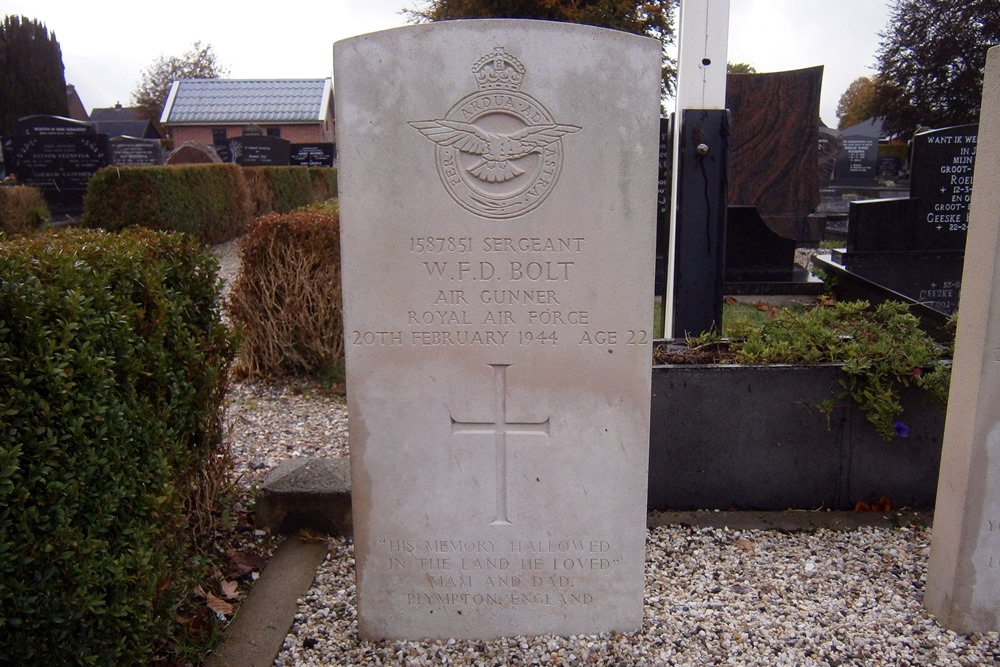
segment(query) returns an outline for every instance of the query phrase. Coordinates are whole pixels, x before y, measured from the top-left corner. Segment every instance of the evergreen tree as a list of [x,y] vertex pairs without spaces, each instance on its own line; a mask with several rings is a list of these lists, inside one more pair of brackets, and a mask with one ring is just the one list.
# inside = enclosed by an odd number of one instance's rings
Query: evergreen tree
[[662,75],[665,95],[673,95],[676,82],[676,62],[667,54],[666,47],[674,42],[674,0],[576,0],[572,2],[561,2],[557,0],[429,0],[425,9],[406,10],[414,22],[460,19],[506,18],[534,19],[570,22],[609,28],[656,38],[662,43]]
[[16,16],[6,16],[0,26],[0,135],[9,136],[15,133],[18,117],[39,114],[68,115],[65,77],[60,47],[54,33],[50,33],[44,24],[32,19]]
[[876,91],[873,107],[877,115],[883,117],[885,130],[891,133],[911,134],[918,126],[940,127],[978,122],[987,48],[1000,42],[1000,3],[996,0],[895,0],[888,27],[880,36],[882,40],[877,57]]

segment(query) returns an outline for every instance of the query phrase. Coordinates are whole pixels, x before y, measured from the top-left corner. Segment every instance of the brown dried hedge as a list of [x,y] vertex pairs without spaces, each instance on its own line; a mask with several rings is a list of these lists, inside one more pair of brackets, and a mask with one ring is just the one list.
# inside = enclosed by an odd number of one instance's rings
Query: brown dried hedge
[[28,186],[1,186],[0,191],[0,231],[9,234],[26,234],[36,231],[51,219],[48,207],[41,191],[36,188]]
[[236,371],[246,377],[257,378],[297,375],[329,376],[340,368],[343,362],[344,344],[341,304],[339,217],[334,213],[293,212],[288,214],[274,214],[258,218],[240,244],[241,268],[234,282],[227,308],[232,320],[241,327],[244,340],[236,360]]

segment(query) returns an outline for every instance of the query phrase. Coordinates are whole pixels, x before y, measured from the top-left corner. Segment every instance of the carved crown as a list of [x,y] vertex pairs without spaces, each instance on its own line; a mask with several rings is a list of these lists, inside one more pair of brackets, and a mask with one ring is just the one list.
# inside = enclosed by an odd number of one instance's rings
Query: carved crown
[[505,89],[517,90],[520,86],[526,71],[525,67],[515,58],[504,51],[504,47],[495,47],[493,53],[485,55],[471,68],[480,90]]

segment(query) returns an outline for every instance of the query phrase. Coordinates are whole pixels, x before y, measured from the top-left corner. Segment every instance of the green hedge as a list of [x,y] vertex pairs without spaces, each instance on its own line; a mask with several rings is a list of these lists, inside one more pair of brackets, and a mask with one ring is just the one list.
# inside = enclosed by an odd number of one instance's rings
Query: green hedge
[[905,160],[909,158],[910,147],[904,143],[891,143],[889,144],[879,144],[878,149],[878,157],[897,157]]
[[216,244],[233,238],[244,232],[254,213],[249,189],[240,167],[229,164],[208,164],[160,167],[107,167],[97,172],[90,180],[84,202],[83,226],[114,231],[133,226],[143,226],[158,230],[184,232],[196,235],[205,243]]
[[286,213],[313,202],[313,191],[309,171],[300,167],[282,167],[244,167],[243,171],[255,206],[255,215],[259,216],[271,213]]
[[39,229],[51,219],[48,207],[41,191],[37,188],[26,186],[5,186],[0,186],[0,232],[11,234],[23,234],[33,232]]
[[336,168],[308,168],[308,170],[313,190],[313,201],[323,201],[329,199],[338,197],[338,186],[337,175],[338,173]]
[[196,493],[199,474],[221,443],[220,411],[225,373],[235,345],[220,319],[215,260],[194,238],[136,229],[113,235],[87,229],[17,238],[0,243],[0,633],[0,664],[151,664],[154,648],[168,640],[178,626],[175,616],[194,546],[186,530],[185,499]]
[[159,230],[192,233],[208,244],[219,243],[243,234],[252,218],[274,212],[285,213],[309,204],[337,196],[337,170],[332,168],[279,167],[240,167],[230,164],[211,164],[162,167],[107,167],[91,177],[84,203],[83,226],[114,231],[133,226],[143,226]]

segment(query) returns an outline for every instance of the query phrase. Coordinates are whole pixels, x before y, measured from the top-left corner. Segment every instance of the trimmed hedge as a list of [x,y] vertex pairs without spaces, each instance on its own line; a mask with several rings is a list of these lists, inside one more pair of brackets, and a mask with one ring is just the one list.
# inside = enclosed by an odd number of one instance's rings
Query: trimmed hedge
[[38,188],[27,186],[6,186],[0,186],[0,232],[11,234],[27,234],[38,230],[52,218],[42,192]]
[[337,170],[332,168],[274,167],[241,167],[229,164],[161,166],[159,167],[108,167],[99,171],[90,180],[84,202],[83,226],[114,231],[133,226],[142,226],[165,231],[178,231],[194,234],[208,245],[223,242],[243,234],[252,218],[274,212],[287,213],[316,201],[337,197]]
[[313,202],[313,191],[309,171],[300,167],[244,167],[243,171],[255,206],[255,215],[259,216],[275,212],[284,214]]
[[194,238],[139,229],[112,235],[87,229],[17,238],[0,243],[0,657],[0,663],[97,665],[151,664],[154,650],[180,628],[175,619],[195,546],[186,530],[185,499],[197,494],[202,471],[221,446],[220,412],[226,368],[235,350],[232,335],[220,321],[215,259]]
[[338,197],[338,173],[336,168],[315,168],[308,168],[313,192],[313,201],[323,201],[329,199]]
[[240,167],[230,164],[207,164],[160,167],[107,167],[98,171],[90,180],[84,200],[83,226],[114,231],[134,226],[143,226],[158,230],[191,233],[207,244],[220,243],[236,237],[244,232],[254,213],[250,192]]
[[240,325],[243,338],[235,369],[249,377],[261,377],[306,374],[333,378],[343,364],[344,345],[341,300],[339,221],[335,206],[328,206],[328,213],[305,211],[265,216],[255,221],[240,245],[241,267],[232,287],[228,309],[233,321]]

